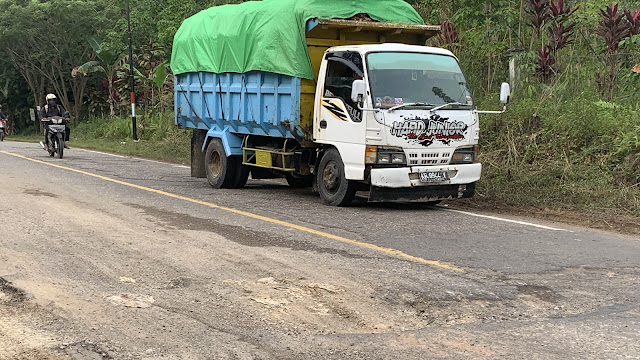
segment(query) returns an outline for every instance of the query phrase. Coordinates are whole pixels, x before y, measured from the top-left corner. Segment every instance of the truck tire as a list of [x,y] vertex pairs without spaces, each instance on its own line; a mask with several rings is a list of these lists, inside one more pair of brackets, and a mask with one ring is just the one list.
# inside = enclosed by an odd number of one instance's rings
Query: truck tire
[[250,170],[249,166],[243,165],[242,162],[242,156],[231,156],[229,160],[236,162],[236,169],[237,167],[233,188],[242,188],[246,185],[249,176]]
[[209,184],[214,188],[232,188],[236,183],[236,177],[238,173],[237,165],[238,165],[237,157],[227,157],[221,139],[214,138],[210,142],[207,147],[205,158],[205,166],[206,174]]
[[344,164],[337,149],[332,148],[325,153],[320,162],[317,174],[317,184],[320,195],[325,204],[333,206],[348,206],[355,197],[356,191],[356,183],[346,179],[344,168]]
[[286,174],[285,177],[289,186],[293,188],[307,188],[312,187],[313,183],[313,176],[294,177],[292,174]]

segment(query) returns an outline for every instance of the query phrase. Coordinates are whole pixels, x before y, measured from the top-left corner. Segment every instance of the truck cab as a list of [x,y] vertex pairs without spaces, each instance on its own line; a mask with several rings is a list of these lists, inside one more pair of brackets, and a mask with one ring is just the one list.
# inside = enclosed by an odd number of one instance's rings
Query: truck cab
[[349,186],[350,181],[368,185],[369,201],[435,201],[451,198],[465,198],[473,196],[476,182],[480,179],[482,166],[477,160],[479,133],[478,114],[469,88],[456,58],[450,51],[438,48],[398,44],[376,44],[333,47],[326,51],[320,68],[315,99],[313,131],[314,142],[325,145],[324,154],[330,154],[331,160],[318,162],[318,190],[325,201],[333,205],[348,203],[356,191],[366,187],[355,185]]

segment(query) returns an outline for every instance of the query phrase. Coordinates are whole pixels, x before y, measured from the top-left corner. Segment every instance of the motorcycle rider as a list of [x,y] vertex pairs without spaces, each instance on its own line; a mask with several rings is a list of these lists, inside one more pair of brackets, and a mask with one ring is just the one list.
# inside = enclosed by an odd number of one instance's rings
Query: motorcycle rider
[[0,103],[0,125],[4,125],[3,128],[6,136],[7,127],[6,129],[6,126],[7,118],[2,112],[2,106]]
[[[40,115],[41,119],[57,116],[61,117],[68,121],[70,117],[68,112],[64,108],[63,106],[57,103],[57,97],[53,94],[47,94],[46,97],[46,104],[42,107],[40,111]],[[44,136],[45,140],[42,144],[45,150],[49,149],[47,143],[48,133],[48,126],[50,123],[48,120],[45,124],[45,132]],[[66,144],[69,140],[70,132],[70,128],[65,124],[65,148],[70,149]]]

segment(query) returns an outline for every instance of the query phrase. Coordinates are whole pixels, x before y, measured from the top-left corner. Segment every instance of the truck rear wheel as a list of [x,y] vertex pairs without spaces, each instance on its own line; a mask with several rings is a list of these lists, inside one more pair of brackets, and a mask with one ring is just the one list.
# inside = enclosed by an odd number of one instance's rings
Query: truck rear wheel
[[356,183],[346,179],[344,168],[344,164],[337,149],[330,149],[325,153],[320,162],[317,174],[317,183],[319,193],[325,204],[333,206],[348,206],[355,197],[356,191]]
[[214,188],[231,188],[238,184],[236,184],[236,180],[238,173],[238,161],[237,157],[227,157],[221,140],[216,138],[217,139],[212,139],[207,147],[205,158],[205,166],[206,174],[209,184]]
[[246,185],[249,176],[250,170],[249,166],[243,165],[241,156],[231,156],[230,159],[236,162],[236,168],[237,168],[235,177],[233,185],[233,188],[242,188]]

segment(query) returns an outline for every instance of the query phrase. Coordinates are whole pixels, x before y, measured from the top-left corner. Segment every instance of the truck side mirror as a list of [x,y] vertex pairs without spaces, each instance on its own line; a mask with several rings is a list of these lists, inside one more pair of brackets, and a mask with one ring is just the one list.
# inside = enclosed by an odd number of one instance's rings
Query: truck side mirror
[[362,104],[364,99],[365,92],[366,90],[365,81],[361,79],[358,79],[353,81],[352,86],[351,99],[354,103],[358,104]]
[[501,87],[500,98],[500,102],[505,105],[509,104],[511,91],[509,84],[505,82],[506,83],[502,83]]

